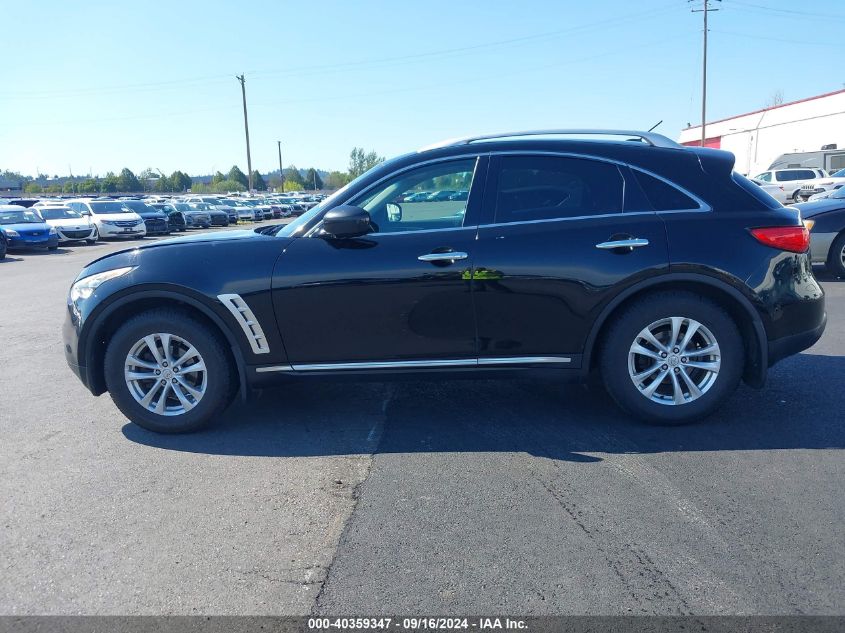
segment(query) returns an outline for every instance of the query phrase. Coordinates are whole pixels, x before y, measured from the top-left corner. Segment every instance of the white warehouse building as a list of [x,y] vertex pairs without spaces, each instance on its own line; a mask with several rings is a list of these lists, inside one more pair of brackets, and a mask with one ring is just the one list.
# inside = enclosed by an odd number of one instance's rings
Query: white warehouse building
[[[845,89],[707,123],[705,146],[731,151],[736,157],[736,171],[752,176],[771,168],[800,167],[818,167],[832,171],[845,168]],[[701,141],[701,125],[683,129],[678,142],[686,145],[699,145]],[[799,156],[783,156],[795,153]]]

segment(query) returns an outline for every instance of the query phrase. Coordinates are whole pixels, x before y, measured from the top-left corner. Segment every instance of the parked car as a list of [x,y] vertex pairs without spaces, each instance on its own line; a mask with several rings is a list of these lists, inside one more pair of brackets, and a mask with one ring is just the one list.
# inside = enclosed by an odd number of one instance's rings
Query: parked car
[[220,226],[225,227],[229,225],[229,210],[233,208],[227,205],[224,210],[220,206],[202,202],[192,203],[192,206],[197,210],[207,214],[210,217],[210,226]]
[[826,199],[828,198],[845,185],[836,185],[836,186],[827,190],[811,195],[807,200],[807,202],[814,202],[820,200]]
[[805,224],[810,231],[811,243],[810,249],[813,263],[824,264],[831,273],[841,277],[845,277],[845,186],[833,192],[828,198],[814,202],[801,203],[795,207],[799,208]]
[[[229,204],[218,198],[213,196],[188,196],[184,200],[199,210],[208,211],[211,217],[211,222],[212,226],[228,226],[229,222],[237,223],[238,217],[237,211]],[[224,213],[226,217],[225,223],[221,220],[220,212]]]
[[209,228],[211,225],[211,215],[206,211],[200,210],[193,207],[188,203],[176,201],[171,203],[174,209],[182,214],[185,220],[187,228]]
[[[786,208],[734,171],[734,155],[719,150],[685,147],[655,133],[602,131],[600,139],[621,134],[620,141],[571,138],[572,131],[546,131],[453,140],[382,163],[273,235],[249,231],[189,236],[103,257],[81,270],[70,291],[63,346],[72,369],[95,395],[108,391],[119,409],[132,421],[155,432],[197,430],[225,409],[241,385],[266,388],[293,378],[327,379],[350,376],[383,380],[418,374],[433,378],[545,375],[558,381],[583,380],[596,369],[613,399],[630,414],[661,424],[684,423],[710,414],[731,395],[741,380],[762,388],[769,366],[812,345],[822,334],[826,321],[824,294],[809,265],[809,233],[796,210]],[[396,198],[433,180],[470,182],[468,201],[444,201],[436,213],[403,212]]]
[[816,195],[840,188],[845,184],[845,169],[841,169],[827,177],[814,180],[803,184],[799,193],[802,199],[807,200],[812,196]]
[[5,248],[9,250],[20,248],[42,247],[53,251],[57,249],[59,238],[56,229],[50,226],[39,216],[37,212],[26,207],[15,205],[0,205],[0,231],[3,235]]
[[791,201],[785,192],[785,188],[783,184],[774,184],[754,179],[749,179],[755,184],[759,186],[764,191],[770,195],[775,199],[782,204],[785,204]]
[[141,238],[146,235],[146,229],[144,221],[139,215],[127,207],[122,202],[106,198],[107,199],[79,199],[66,201],[66,205],[83,216],[89,217],[96,227],[98,237],[103,238],[114,237]]
[[88,216],[83,216],[78,212],[66,206],[43,206],[37,205],[32,207],[46,223],[54,228],[58,234],[59,242],[85,241],[89,246],[97,243],[98,236],[96,227]]
[[0,229],[0,260],[4,260],[8,250],[5,234]]
[[180,211],[170,202],[154,202],[149,204],[166,215],[168,224],[172,230],[183,232],[187,230],[187,222],[184,213]]
[[236,200],[228,199],[227,201],[233,209],[239,221],[256,221],[256,211],[253,207],[242,200]]
[[147,235],[170,235],[171,229],[167,214],[160,210],[140,200],[124,199],[122,201],[125,206],[139,215],[144,221]]
[[813,168],[791,168],[787,169],[774,169],[763,172],[753,177],[753,179],[772,184],[783,186],[786,199],[780,201],[784,203],[788,201],[795,202],[801,202],[800,191],[804,182],[820,178],[824,178],[827,174],[823,169]]

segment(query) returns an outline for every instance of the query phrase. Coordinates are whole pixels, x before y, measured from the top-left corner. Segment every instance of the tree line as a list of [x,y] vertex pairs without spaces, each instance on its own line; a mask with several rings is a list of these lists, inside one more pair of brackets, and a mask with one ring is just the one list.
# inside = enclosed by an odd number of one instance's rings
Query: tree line
[[[212,175],[210,183],[198,182],[186,173],[178,170],[169,175],[148,168],[136,175],[129,168],[123,168],[119,173],[109,172],[103,177],[71,177],[60,183],[43,184],[37,181],[47,177],[41,175],[36,179],[8,170],[0,171],[0,178],[23,183],[23,192],[29,194],[60,194],[77,193],[81,194],[146,192],[173,193],[191,191],[197,193],[222,193],[234,191],[246,191],[249,185],[249,178],[236,164],[225,174],[219,171]],[[266,191],[271,188],[276,191],[331,190],[337,189],[385,160],[374,151],[365,152],[363,148],[355,147],[351,150],[348,171],[330,171],[323,179],[314,167],[302,171],[294,165],[287,166],[282,175],[276,172],[266,180],[257,170],[253,170],[253,190]]]

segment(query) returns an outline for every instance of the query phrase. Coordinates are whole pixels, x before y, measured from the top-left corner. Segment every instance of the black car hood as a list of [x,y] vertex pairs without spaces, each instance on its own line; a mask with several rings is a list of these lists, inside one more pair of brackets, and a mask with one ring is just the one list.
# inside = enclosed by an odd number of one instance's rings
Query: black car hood
[[159,211],[153,212],[144,211],[142,212],[137,212],[139,216],[145,219],[160,219],[164,220],[167,216],[163,212]]
[[845,209],[845,199],[832,199],[828,198],[811,202],[801,203],[794,205],[796,209],[800,210],[802,218],[812,217],[819,214],[842,209]]
[[161,249],[171,250],[176,247],[189,248],[213,248],[217,245],[228,244],[235,242],[276,241],[280,253],[284,247],[284,243],[294,238],[281,238],[260,234],[250,230],[240,230],[238,231],[225,231],[221,232],[192,234],[148,243],[119,251],[90,262],[83,270],[82,275],[87,275],[124,266],[136,265],[139,259],[146,256],[155,256],[154,251]]

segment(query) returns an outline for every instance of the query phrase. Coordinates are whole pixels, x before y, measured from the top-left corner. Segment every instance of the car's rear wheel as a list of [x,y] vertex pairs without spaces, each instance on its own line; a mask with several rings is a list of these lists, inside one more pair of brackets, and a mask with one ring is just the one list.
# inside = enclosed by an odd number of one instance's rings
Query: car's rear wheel
[[802,199],[800,195],[800,189],[796,191],[795,191],[792,196],[792,201],[795,203],[801,203]]
[[120,411],[136,424],[154,432],[175,433],[194,431],[204,426],[227,407],[234,393],[236,382],[232,364],[217,336],[207,326],[182,312],[165,309],[157,309],[140,314],[127,322],[115,333],[106,351],[105,364],[106,384],[112,398]]
[[96,228],[91,238],[85,240],[88,245],[94,245],[97,241],[99,238],[99,234]]
[[686,292],[662,292],[649,295],[627,307],[622,313],[615,315],[602,347],[600,362],[606,389],[622,409],[646,421],[659,424],[683,424],[709,415],[734,391],[740,380],[744,361],[744,347],[738,329],[731,316],[720,306],[702,297]]
[[834,240],[831,246],[828,256],[828,260],[826,266],[831,273],[841,277],[845,277],[845,232],[841,232]]

